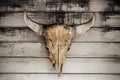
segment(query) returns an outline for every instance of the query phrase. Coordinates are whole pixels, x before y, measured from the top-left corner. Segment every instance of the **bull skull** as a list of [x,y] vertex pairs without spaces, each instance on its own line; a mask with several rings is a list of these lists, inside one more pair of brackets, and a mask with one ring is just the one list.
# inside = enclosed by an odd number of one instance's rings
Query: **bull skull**
[[50,54],[49,53],[49,57],[51,61],[56,68],[60,74],[60,75],[62,74],[62,70],[63,64],[65,60],[67,52],[70,48],[71,42],[72,39],[75,34],[80,34],[88,30],[93,26],[95,20],[95,16],[93,13],[93,17],[87,22],[81,25],[79,25],[75,26],[76,29],[73,28],[73,27],[66,25],[62,24],[64,25],[52,25],[48,27],[45,28],[43,25],[38,23],[34,21],[28,17],[26,12],[24,12],[24,20],[27,25],[35,32],[40,35],[43,35],[46,41],[46,46]]

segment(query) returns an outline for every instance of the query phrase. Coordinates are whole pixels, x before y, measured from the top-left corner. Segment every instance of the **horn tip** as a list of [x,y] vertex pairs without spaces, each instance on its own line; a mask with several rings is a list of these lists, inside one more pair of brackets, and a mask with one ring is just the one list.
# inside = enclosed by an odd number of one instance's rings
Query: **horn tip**
[[62,72],[61,71],[58,75],[58,77],[61,77],[62,76]]

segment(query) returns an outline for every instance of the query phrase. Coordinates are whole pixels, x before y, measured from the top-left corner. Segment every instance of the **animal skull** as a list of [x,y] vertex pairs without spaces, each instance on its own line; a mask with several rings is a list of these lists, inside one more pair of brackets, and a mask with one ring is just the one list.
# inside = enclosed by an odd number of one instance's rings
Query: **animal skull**
[[52,25],[45,28],[44,27],[44,26],[34,21],[28,17],[26,12],[24,12],[24,20],[27,25],[35,32],[40,35],[43,35],[46,41],[46,46],[50,54],[49,53],[49,57],[51,61],[56,68],[61,75],[62,71],[63,64],[65,60],[67,53],[67,52],[70,48],[71,44],[71,41],[74,35],[76,34],[80,34],[88,30],[93,26],[95,19],[95,15],[93,15],[93,17],[87,22],[82,25],[78,25],[74,27],[76,28],[75,30],[73,27],[69,26],[62,24],[64,25]]

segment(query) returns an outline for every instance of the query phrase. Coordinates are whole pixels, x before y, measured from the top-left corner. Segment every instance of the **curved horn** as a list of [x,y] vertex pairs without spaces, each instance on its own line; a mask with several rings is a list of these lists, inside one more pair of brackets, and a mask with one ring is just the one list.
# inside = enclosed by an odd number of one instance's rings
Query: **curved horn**
[[35,32],[40,35],[42,35],[43,25],[41,25],[34,21],[30,19],[27,15],[26,10],[24,13],[24,20],[25,22],[29,27],[31,29]]
[[83,33],[90,29],[94,24],[95,18],[95,13],[94,13],[91,19],[87,22],[81,25],[77,25],[76,28],[76,33],[79,34]]

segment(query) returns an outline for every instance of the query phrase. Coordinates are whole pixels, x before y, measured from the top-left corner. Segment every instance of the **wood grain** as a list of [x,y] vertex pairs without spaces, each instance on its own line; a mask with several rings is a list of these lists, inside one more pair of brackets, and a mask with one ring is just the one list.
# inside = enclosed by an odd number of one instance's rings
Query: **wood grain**
[[[105,58],[103,57],[110,58],[116,58],[114,57],[119,58],[120,56],[120,44],[118,43],[72,43],[70,50],[69,52],[68,50],[67,57],[72,58],[70,57],[74,58],[73,57],[75,58],[80,57],[92,57],[90,58],[95,57],[93,58],[97,57],[100,58],[98,57],[103,58],[101,57]],[[49,55],[48,51],[46,50],[45,45],[44,43],[0,43],[0,57],[18,57],[23,58],[21,57],[32,58],[37,58],[48,57]]]
[[[92,28],[91,30],[87,31],[87,32],[82,34],[79,36],[73,39],[73,42],[119,42],[120,40],[120,32],[119,28],[115,29],[117,28]],[[0,41],[7,42],[45,42],[45,40],[41,37],[40,37],[31,30],[29,28],[23,27],[25,28],[21,27],[23,28],[0,28]]]
[[25,1],[21,0],[23,1],[15,0],[10,0],[6,1],[1,1],[0,4],[0,10],[1,12],[12,11],[22,11],[26,10],[31,11],[54,11],[57,10],[58,12],[61,6],[61,10],[64,11],[89,11],[99,12],[102,11],[100,12],[109,11],[119,11],[120,9],[119,4],[119,0],[113,0],[115,1],[111,0],[87,0],[83,1],[75,0],[71,0],[67,1],[67,0],[64,1],[64,0],[61,2],[62,1],[52,0],[35,0],[37,1],[31,0],[23,0]]
[[[67,58],[64,64],[63,71],[63,73],[105,73],[103,74],[112,73],[120,73],[120,59],[118,58],[105,59],[91,58]],[[3,73],[57,73],[57,71],[53,68],[52,64],[48,58],[0,58],[0,72]]]
[[60,79],[65,80],[119,80],[120,78],[120,76],[118,75],[101,75],[97,74],[99,75],[92,74],[94,75],[89,75],[81,74],[83,75],[79,74],[64,74],[60,77],[58,77],[58,74],[0,74],[0,80],[9,80],[7,79],[12,80],[42,80],[42,79],[46,80],[50,79],[48,80],[60,80],[58,79],[62,80]]
[[[105,26],[110,27],[119,27],[120,25],[120,13],[96,13],[96,18],[95,23],[93,27],[107,27]],[[24,21],[23,14],[24,13],[0,13],[0,27],[27,27],[27,26]],[[72,25],[74,20],[74,24],[79,24],[87,22],[91,17],[92,13],[72,13],[70,14],[66,13],[64,19],[64,24]],[[43,13],[28,13],[29,17],[35,21],[39,23],[46,24],[51,24],[56,22],[55,13],[45,13],[41,12]],[[74,14],[74,18],[73,16]]]

